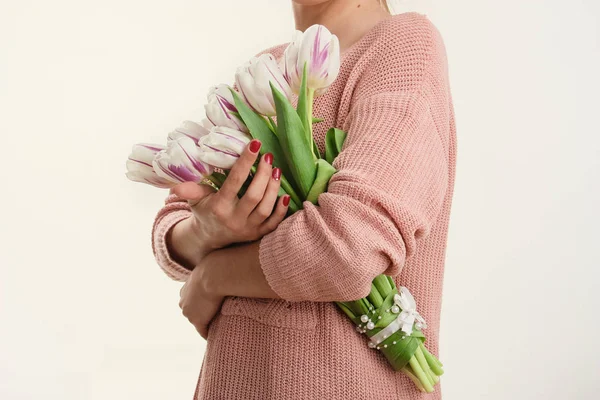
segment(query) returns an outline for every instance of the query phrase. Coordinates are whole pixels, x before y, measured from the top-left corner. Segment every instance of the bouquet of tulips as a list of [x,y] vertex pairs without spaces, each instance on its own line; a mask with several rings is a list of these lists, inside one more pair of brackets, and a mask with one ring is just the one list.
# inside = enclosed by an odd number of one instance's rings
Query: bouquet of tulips
[[[280,193],[290,195],[289,213],[302,209],[304,200],[317,204],[319,195],[327,190],[328,182],[336,171],[332,165],[335,158],[342,150],[346,133],[336,128],[329,129],[325,138],[325,154],[321,154],[313,139],[313,124],[323,121],[312,116],[314,97],[324,94],[338,74],[340,63],[338,39],[323,26],[315,25],[303,32],[297,31],[292,41],[285,51],[280,66],[272,55],[264,54],[251,60],[236,71],[236,90],[224,84],[211,88],[205,108],[206,117],[201,124],[187,121],[168,135],[167,145],[139,144],[135,146],[127,162],[127,178],[163,188],[190,181],[200,184],[209,184],[218,189],[227,177],[227,173],[251,139],[259,139],[262,143],[261,154],[273,153],[273,166],[282,170]],[[406,287],[397,288],[391,277],[380,275],[374,279],[369,296],[355,301],[335,303],[355,324],[358,332],[370,337],[369,347],[381,351],[395,370],[400,370],[410,377],[421,391],[431,392],[443,372],[441,362],[424,347],[426,323],[417,311],[414,299]],[[242,196],[249,183],[247,182],[238,195]],[[292,103],[295,95],[297,101],[295,108]]]

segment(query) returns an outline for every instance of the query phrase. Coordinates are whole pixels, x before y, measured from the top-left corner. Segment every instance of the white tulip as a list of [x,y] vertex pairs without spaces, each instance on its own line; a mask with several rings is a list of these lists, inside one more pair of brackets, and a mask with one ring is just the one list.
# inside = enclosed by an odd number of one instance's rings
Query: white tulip
[[322,25],[313,25],[304,32],[296,31],[292,41],[285,51],[282,60],[284,74],[294,93],[298,94],[301,83],[304,65],[307,65],[307,87],[315,91],[315,95],[322,95],[337,77],[340,66],[340,50],[338,38]]
[[163,188],[168,188],[173,186],[172,182],[157,175],[153,168],[152,163],[157,153],[164,150],[166,147],[161,145],[155,144],[140,143],[133,146],[132,151],[127,160],[126,165],[127,172],[126,173],[127,178],[135,182],[139,182],[149,184],[156,187]]
[[270,54],[263,54],[258,57],[253,58],[243,66],[238,69],[235,77],[237,85],[246,102],[256,111],[260,114],[267,116],[276,116],[276,110],[270,83],[290,100],[292,96],[292,91],[288,83],[280,69],[274,57]]
[[232,113],[237,113],[237,110],[229,85],[222,84],[211,88],[207,97],[208,102],[205,106],[205,110],[207,118],[213,126],[222,126],[244,132],[249,132],[242,120]]
[[201,151],[200,157],[202,161],[215,167],[226,169],[230,169],[240,156],[246,146],[252,139],[249,134],[225,127],[213,127],[208,135],[200,139],[199,144]]
[[188,137],[193,140],[197,143],[200,138],[208,134],[210,127],[206,126],[211,123],[205,119],[202,125],[196,123],[192,121],[185,121],[178,127],[173,131],[168,134],[168,141],[176,140],[182,137]]
[[202,152],[194,140],[188,137],[183,137],[168,142],[167,148],[159,152],[154,159],[152,163],[155,172],[161,177],[176,184],[184,182],[190,182],[201,183],[205,176],[212,174],[213,168],[201,160],[200,156]]

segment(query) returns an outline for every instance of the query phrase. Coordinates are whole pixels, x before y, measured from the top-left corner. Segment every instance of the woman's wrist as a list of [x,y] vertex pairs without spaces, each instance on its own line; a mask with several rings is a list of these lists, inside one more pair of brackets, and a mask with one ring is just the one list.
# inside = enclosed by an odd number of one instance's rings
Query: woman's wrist
[[208,239],[204,237],[202,231],[198,225],[195,217],[193,215],[180,221],[171,228],[167,234],[166,242],[170,257],[190,270],[194,269],[210,251],[214,250],[215,248]]

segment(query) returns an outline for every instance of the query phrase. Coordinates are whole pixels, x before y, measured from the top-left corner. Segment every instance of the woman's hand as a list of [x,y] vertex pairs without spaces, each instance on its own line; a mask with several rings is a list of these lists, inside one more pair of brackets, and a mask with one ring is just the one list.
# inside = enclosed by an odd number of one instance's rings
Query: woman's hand
[[259,153],[261,142],[255,139],[251,141],[234,165],[220,190],[216,191],[209,186],[187,182],[173,187],[172,192],[189,201],[194,216],[175,225],[169,240],[169,246],[176,258],[182,260],[192,268],[210,251],[221,248],[233,243],[255,241],[275,229],[285,216],[289,203],[289,196],[282,196],[279,202],[277,198],[280,185],[281,169],[272,167],[273,157],[271,153],[265,154],[260,161],[251,183],[241,199],[236,196],[246,180]]
[[197,265],[188,278],[180,293],[181,300],[179,304],[183,313],[203,337],[207,338],[209,324],[219,311],[223,300],[225,296],[234,296],[258,298],[280,299],[279,295],[270,287],[262,270],[259,258],[259,242],[255,241],[247,244],[229,247],[213,251],[209,254]]
[[184,316],[191,322],[202,337],[207,340],[208,332],[208,327],[211,321],[220,310],[224,297],[211,293],[207,289],[206,279],[204,277],[206,269],[200,263],[192,272],[183,286],[180,291],[180,300],[179,305]]

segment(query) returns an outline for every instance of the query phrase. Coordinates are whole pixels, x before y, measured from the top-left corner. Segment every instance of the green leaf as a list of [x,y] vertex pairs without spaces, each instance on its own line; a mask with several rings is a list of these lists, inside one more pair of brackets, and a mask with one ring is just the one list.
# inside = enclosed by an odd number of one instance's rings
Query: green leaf
[[298,185],[300,196],[305,199],[314,182],[317,170],[310,145],[306,140],[306,133],[302,122],[296,111],[284,95],[270,83],[276,107],[277,115],[277,137],[279,140],[283,154],[291,170],[291,176],[286,175],[289,180],[292,176]]
[[334,128],[330,128],[326,134],[325,141],[325,160],[331,164],[333,164],[333,162],[342,150],[343,144],[346,138],[346,133],[340,129]]
[[315,117],[312,118],[312,123],[314,124],[319,123],[324,121],[324,119]]
[[292,186],[297,192],[298,186],[293,178],[292,172],[288,164],[289,160],[282,149],[277,136],[271,130],[267,121],[251,109],[239,96],[232,88],[231,90],[237,110],[240,117],[248,128],[252,137],[261,141],[262,145],[260,151],[261,155],[270,152],[273,154],[273,166],[281,169],[283,175],[285,175]]
[[317,168],[316,177],[312,186],[308,194],[306,199],[314,204],[317,204],[318,196],[326,191],[329,182],[331,178],[336,171],[334,167],[324,159],[319,159],[316,164]]

